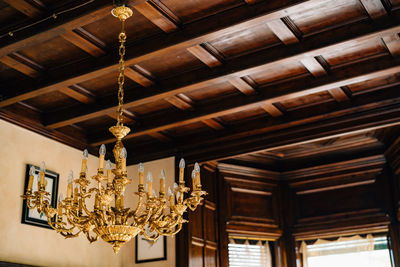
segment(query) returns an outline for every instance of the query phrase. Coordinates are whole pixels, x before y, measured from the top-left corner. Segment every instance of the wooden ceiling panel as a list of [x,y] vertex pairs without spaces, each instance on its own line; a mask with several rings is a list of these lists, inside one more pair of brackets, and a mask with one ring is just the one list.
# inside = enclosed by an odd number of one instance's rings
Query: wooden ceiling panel
[[[118,35],[120,31],[121,27],[119,20],[115,17],[110,15],[103,18],[90,24],[86,25],[82,28],[98,38],[104,42],[109,47],[116,47],[119,45],[118,40]],[[126,21],[127,44],[134,42],[136,40],[142,39],[161,32],[162,31],[134,8],[132,18]]]
[[24,80],[31,81],[28,76],[27,76],[16,70],[0,62],[0,81],[1,85],[3,85],[10,82],[11,81],[22,81]]
[[109,135],[113,135],[107,131],[108,127],[115,125],[115,120],[109,116],[101,116],[99,117],[82,122],[76,124],[76,125],[84,130],[89,133],[97,132],[99,130],[104,131],[105,134]]
[[194,122],[196,123],[187,124],[182,126],[169,129],[165,131],[164,132],[169,136],[176,138],[176,137],[180,137],[191,134],[199,132],[212,132],[213,130],[208,127],[208,126],[201,122]]
[[56,91],[50,93],[41,95],[24,101],[26,103],[31,106],[33,106],[41,110],[46,111],[50,111],[73,105],[80,103],[79,102],[72,98],[60,92]]
[[219,117],[218,119],[222,121],[225,124],[230,125],[239,123],[251,118],[252,119],[260,118],[265,117],[270,117],[270,116],[263,108],[259,107],[255,107],[257,108],[248,109],[223,116]]
[[185,93],[188,97],[194,101],[204,101],[211,100],[216,98],[233,94],[239,94],[239,91],[231,84],[227,82],[223,83],[221,83],[213,85],[196,90],[190,91],[186,93]]
[[334,27],[338,27],[338,26],[367,18],[367,15],[364,9],[358,0],[336,0],[334,1],[322,1],[311,3],[304,8],[295,13],[289,15],[290,18],[301,32],[305,36],[318,32],[323,31],[327,28]]
[[186,50],[175,50],[169,52],[169,53],[154,57],[148,60],[140,62],[138,65],[148,71],[156,77],[160,79],[165,78],[176,75],[177,73],[181,73],[200,68],[206,66],[199,59]]
[[[89,80],[79,84],[81,86],[91,92],[95,95],[105,95],[110,94],[114,92],[116,93],[118,89],[117,79],[118,75],[117,71],[107,74],[95,79]],[[136,83],[127,78],[125,78],[124,88],[133,88],[138,87]]]
[[28,58],[41,65],[47,69],[55,69],[63,65],[81,61],[90,57],[90,55],[83,51],[81,49],[70,43],[61,37],[57,37],[45,42],[38,45],[32,46],[19,51],[20,54]]
[[128,110],[133,113],[140,116],[163,110],[167,110],[174,109],[174,106],[165,100],[161,99],[159,101],[155,101],[155,102],[138,106],[130,108]]
[[0,24],[2,29],[7,28],[11,25],[15,24],[17,21],[21,21],[27,18],[24,14],[15,9],[8,4],[3,1],[0,1]]
[[377,39],[374,39],[363,42],[359,43],[360,42],[355,42],[351,45],[342,48],[337,50],[333,50],[326,53],[322,54],[322,56],[325,60],[332,68],[341,66],[357,61],[362,60],[366,60],[372,57],[384,55],[388,53],[388,52],[383,43],[383,42]]
[[160,0],[164,4],[177,16],[181,19],[183,23],[188,23],[208,16],[231,8],[245,3],[241,0],[188,0],[184,1],[178,0]]
[[350,89],[353,94],[363,93],[369,91],[370,89],[374,89],[374,90],[387,87],[392,86],[395,84],[399,84],[400,82],[400,74],[394,74],[376,78],[377,79],[366,80],[361,82],[350,84],[346,87]]
[[267,66],[263,71],[249,75],[251,79],[259,85],[262,85],[276,81],[289,79],[304,74],[309,75],[308,71],[301,62],[294,62],[291,64],[271,64]]
[[280,102],[280,104],[284,106],[288,111],[292,111],[292,110],[301,108],[314,105],[320,104],[325,102],[334,101],[334,100],[331,95],[328,91],[323,91],[323,92],[312,94],[302,97],[298,98],[290,99]]
[[209,42],[212,46],[216,48],[225,58],[228,58],[245,54],[270,47],[270,46],[281,43],[280,41],[274,34],[266,24],[262,24],[240,31],[239,31],[222,36]]

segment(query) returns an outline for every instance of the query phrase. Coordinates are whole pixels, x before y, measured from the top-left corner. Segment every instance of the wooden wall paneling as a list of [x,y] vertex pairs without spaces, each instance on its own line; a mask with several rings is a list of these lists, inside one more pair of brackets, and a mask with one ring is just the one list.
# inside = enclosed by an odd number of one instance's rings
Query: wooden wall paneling
[[[202,187],[206,190],[208,194],[205,198],[202,203],[194,212],[190,211],[188,215],[189,223],[184,227],[184,231],[178,235],[177,248],[177,266],[192,267],[219,267],[219,223],[218,225],[219,216],[217,208],[219,197],[217,189],[218,185],[217,173],[215,167],[211,164],[206,164],[201,165],[201,177]],[[187,186],[191,188],[191,180],[190,175],[193,168],[191,163],[186,169],[186,176]],[[188,247],[181,247],[188,243]],[[184,256],[184,252],[188,254],[188,256]]]

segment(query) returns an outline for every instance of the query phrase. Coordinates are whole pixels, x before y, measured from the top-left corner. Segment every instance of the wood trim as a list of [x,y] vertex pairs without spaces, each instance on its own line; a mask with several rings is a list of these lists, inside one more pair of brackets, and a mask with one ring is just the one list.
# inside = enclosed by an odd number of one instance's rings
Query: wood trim
[[309,179],[316,176],[327,175],[331,175],[334,173],[342,173],[347,174],[361,169],[365,170],[378,168],[382,168],[386,162],[386,158],[382,155],[375,155],[368,157],[346,161],[316,166],[316,167],[305,168],[292,171],[286,171],[281,174],[283,180],[291,182],[301,178],[305,178]]
[[[218,169],[221,174],[226,175],[231,175],[235,176],[240,175],[257,178],[264,179],[271,179],[277,181],[280,179],[280,173],[278,172],[271,171],[255,168],[236,165],[224,163],[218,163]],[[245,179],[244,180],[240,180],[245,182],[248,181],[249,183],[253,183],[253,181],[249,181]],[[237,179],[234,181],[239,181],[238,178],[234,178]],[[230,178],[224,177],[227,179],[232,179]]]
[[145,1],[145,2],[135,5],[134,8],[139,12],[162,30],[167,33],[169,33],[177,30],[178,28],[176,24],[172,21],[160,10],[157,7],[152,1]]
[[91,55],[95,57],[97,57],[101,56],[105,54],[105,51],[99,47],[82,36],[73,31],[69,31],[61,35],[61,37],[79,48]]
[[383,37],[382,39],[386,47],[392,56],[399,56],[400,54],[400,38],[399,34],[391,34],[393,35],[388,35]]
[[219,131],[217,130],[222,130],[226,128],[220,123],[214,119],[205,119],[207,120],[202,120],[202,124],[203,123],[213,129]]
[[1,58],[0,57],[0,62],[1,62],[9,67],[14,69],[24,74],[33,78],[35,78],[39,76],[40,74],[37,70],[33,68],[26,64],[22,63],[19,61],[9,56],[5,56]]
[[171,104],[181,110],[193,110],[193,106],[182,99],[180,97],[176,96],[172,96],[172,97],[165,98],[165,101],[169,102]]
[[82,103],[86,104],[90,104],[95,102],[95,96],[89,91],[78,85],[75,85],[73,86],[59,89],[59,93],[60,92]]
[[256,93],[255,89],[248,83],[246,81],[239,77],[240,78],[234,78],[229,80],[230,83],[241,92],[245,95],[250,95]]
[[260,107],[263,109],[269,114],[273,117],[278,117],[283,115],[283,112],[277,107],[273,104],[265,104]]
[[327,72],[321,64],[317,61],[315,57],[308,57],[302,59],[301,62],[306,69],[315,77],[317,78],[321,76],[327,75]]
[[350,99],[347,95],[343,90],[342,88],[335,88],[333,89],[328,90],[328,91],[335,100],[340,103],[343,102],[349,101]]
[[133,68],[129,67],[125,69],[125,76],[135,82],[145,87],[148,87],[154,85],[154,81],[148,78],[138,70],[134,70]]
[[275,35],[286,45],[294,44],[299,42],[299,40],[286,24],[280,19],[276,19],[267,23],[268,26]]
[[296,192],[297,195],[302,195],[315,193],[328,191],[346,188],[353,187],[355,187],[363,185],[371,184],[375,183],[375,179],[370,179],[372,180],[368,180],[351,183],[348,183],[340,185],[330,186],[312,189],[299,191]]
[[190,53],[201,61],[209,67],[212,68],[222,65],[222,62],[219,60],[204,47],[201,45],[197,45],[187,48],[187,49]]
[[377,19],[385,15],[387,15],[387,13],[381,1],[379,0],[360,0],[361,3],[364,8],[371,19]]

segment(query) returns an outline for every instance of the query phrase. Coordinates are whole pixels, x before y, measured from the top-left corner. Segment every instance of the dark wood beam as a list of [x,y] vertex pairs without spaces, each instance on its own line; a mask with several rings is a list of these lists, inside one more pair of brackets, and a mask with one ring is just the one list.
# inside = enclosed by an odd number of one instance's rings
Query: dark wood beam
[[171,140],[171,138],[170,138],[164,134],[159,132],[155,132],[155,133],[150,134],[150,136],[162,142],[170,142]]
[[233,78],[229,80],[230,83],[241,92],[246,95],[250,95],[256,93],[255,89],[248,83],[244,80],[242,78],[238,77],[239,78]]
[[74,85],[69,87],[59,89],[59,93],[60,92],[72,98],[73,98],[78,101],[85,104],[90,104],[94,102],[95,102],[95,96],[89,91],[82,87],[78,85]]
[[[168,129],[222,116],[278,102],[289,99],[301,97],[348,85],[359,81],[370,80],[389,75],[398,73],[400,71],[399,60],[391,59],[386,59],[376,64],[369,64],[361,63],[342,69],[333,71],[330,75],[316,80],[312,79],[302,82],[297,81],[294,83],[289,81],[288,86],[281,85],[280,87],[272,86],[274,89],[269,90],[265,88],[256,95],[239,97],[232,97],[216,104],[196,108],[196,112],[180,117],[177,116],[170,120],[163,118],[158,121],[152,120],[150,126],[140,128],[125,137],[127,139],[155,132],[163,131]],[[94,142],[93,145],[112,142],[115,139],[107,139]]]
[[[112,3],[108,0],[97,0],[73,11],[58,15],[56,20],[53,19],[44,21],[32,27],[27,28],[18,32],[18,34],[1,39],[0,52],[0,58],[13,52],[16,52],[24,48],[36,45],[42,43],[62,34],[73,30],[83,25],[87,25],[104,17],[110,15],[110,11],[112,8]],[[74,83],[71,83],[63,87],[68,87]],[[14,3],[14,0],[10,1]]]
[[327,73],[323,66],[317,61],[315,57],[308,57],[303,59],[302,58],[301,62],[306,69],[315,77],[318,77],[326,75]]
[[328,107],[324,113],[311,115],[298,113],[295,118],[283,117],[274,122],[266,123],[247,124],[240,125],[236,128],[231,128],[224,133],[218,132],[218,135],[189,136],[182,140],[180,145],[158,147],[156,152],[151,145],[127,148],[144,152],[140,155],[131,157],[128,160],[130,164],[135,164],[141,160],[144,154],[147,160],[152,160],[178,154],[188,162],[205,162],[209,160],[221,160],[235,156],[258,152],[276,150],[291,146],[331,139],[340,137],[365,133],[384,128],[400,125],[400,96],[395,87],[394,91],[398,98],[382,100],[368,104],[361,102],[351,107],[343,108],[332,112]]
[[200,45],[198,45],[191,47],[187,48],[187,50],[205,64],[209,67],[212,68],[219,66],[223,63],[219,60],[213,55],[204,47]]
[[138,70],[135,70],[130,67],[129,67],[125,69],[125,76],[132,80],[133,81],[145,87],[148,87],[154,84],[154,81],[147,77]]
[[336,88],[328,90],[328,91],[334,99],[338,102],[342,102],[349,101],[350,99],[347,95],[343,90],[342,88]]
[[285,45],[289,45],[294,43],[298,43],[299,41],[297,37],[295,35],[290,29],[281,19],[276,19],[278,20],[269,21],[271,22],[267,23],[268,26],[271,30]]
[[105,54],[105,51],[99,47],[82,36],[73,31],[69,31],[61,35],[61,37],[78,47],[89,54],[95,57],[97,57],[101,56]]
[[370,17],[372,19],[376,19],[381,17],[387,14],[387,13],[383,4],[381,1],[382,0],[360,0],[361,3],[365,9],[367,13]]
[[205,119],[207,120],[202,120],[202,123],[206,124],[206,125],[215,130],[221,130],[225,128],[223,125],[214,119]]
[[[219,72],[215,70],[211,75],[203,71],[199,72],[195,72],[190,76],[188,72],[183,76],[178,78],[174,77],[166,81],[166,86],[160,90],[160,85],[153,89],[160,91],[145,94],[140,99],[136,95],[131,101],[127,95],[125,105],[127,108],[150,103],[159,99],[168,97],[214,84],[229,81],[238,77],[261,71],[268,68],[272,64],[289,64],[294,61],[299,61],[305,57],[321,55],[327,51],[337,50],[379,37],[389,35],[400,30],[400,25],[392,28],[357,37],[344,42],[338,43],[322,35],[320,40],[309,37],[308,42],[304,41],[303,49],[276,51],[267,50],[264,57],[262,52],[255,53],[254,57],[247,56],[240,61],[242,65],[242,70],[232,73],[231,69],[234,68],[239,69],[237,62],[232,62],[232,68],[230,67],[230,63],[225,63],[223,67],[218,68]],[[55,128],[92,118],[98,116],[116,108],[115,103],[106,107],[102,105],[97,109],[93,110],[93,108],[87,110],[74,113],[64,111],[57,114],[51,114],[51,118],[46,121],[48,127]],[[367,26],[355,29],[357,33],[361,34],[374,28],[369,22]],[[0,107],[5,106],[17,99],[21,101],[18,96],[12,101],[5,100],[0,103]],[[347,27],[340,30],[347,34],[351,32]],[[326,42],[335,44],[325,46]],[[299,50],[304,53],[298,53]],[[250,69],[248,64],[250,63]]]
[[390,52],[392,56],[399,56],[400,54],[400,37],[398,33],[390,35],[388,35],[383,37],[382,39],[389,52]]
[[[248,28],[273,20],[278,19],[289,13],[298,12],[298,8],[302,6],[306,7],[316,1],[314,0],[287,0],[283,6],[281,1],[276,0],[274,1],[265,1],[252,5],[246,5],[231,9],[219,14],[202,19],[189,24],[181,30],[170,34],[168,38],[163,35],[158,35],[153,38],[147,39],[132,47],[128,47],[126,65],[133,65],[152,58],[177,49],[185,49],[208,41],[244,28]],[[106,55],[100,59],[89,62],[85,64],[80,63],[72,66],[70,65],[60,69],[58,73],[53,74],[54,80],[34,89],[30,88],[18,93],[18,96],[12,97],[0,103],[0,107],[25,100],[33,96],[50,92],[59,88],[67,87],[73,84],[80,83],[112,72],[119,67],[115,62],[115,55]],[[94,13],[88,13],[84,15],[80,13],[81,17],[61,25],[57,28],[34,35],[30,38],[23,39],[24,41],[0,47],[0,57],[29,45],[36,44],[50,39],[58,35],[99,19],[104,16],[109,15],[110,7],[106,6]],[[100,0],[95,2],[99,4],[110,1]],[[224,20],[219,19],[221,15],[224,16]],[[75,70],[73,73],[70,72],[71,68]]]
[[25,0],[4,0],[4,2],[8,3],[8,4],[22,13],[26,15],[31,18],[34,18],[40,16],[43,12],[40,8],[33,4]]
[[134,8],[153,23],[165,32],[168,33],[175,31],[178,29],[177,25],[172,21],[151,1],[146,1],[146,2],[135,5]]
[[10,56],[5,56],[1,58],[0,57],[0,62],[8,66],[9,67],[14,69],[24,74],[33,78],[35,78],[39,76],[40,74],[41,73],[34,68],[28,65],[21,62]]
[[265,111],[273,117],[278,117],[283,115],[282,111],[274,105],[272,103],[268,104],[265,104],[260,107],[265,110]]
[[171,96],[173,97],[169,97],[165,98],[165,100],[174,106],[181,110],[184,110],[193,109],[193,106],[189,103],[180,98],[181,97],[175,96]]

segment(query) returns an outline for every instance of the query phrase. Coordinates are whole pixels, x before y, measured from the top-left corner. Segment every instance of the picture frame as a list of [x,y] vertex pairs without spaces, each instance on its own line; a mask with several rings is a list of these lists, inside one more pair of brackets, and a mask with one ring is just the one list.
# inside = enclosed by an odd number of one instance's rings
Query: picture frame
[[[52,229],[48,224],[46,215],[38,213],[36,209],[28,209],[25,198],[23,202],[21,223],[26,224],[32,225],[45,228]],[[59,174],[49,170],[45,170],[45,179],[47,182],[46,191],[50,193],[51,206],[55,208],[57,207],[58,188],[59,180]],[[24,192],[24,195],[28,186],[29,178],[29,169],[33,166],[35,170],[35,173],[33,181],[32,192],[37,191],[37,183],[39,178],[40,168],[31,164],[27,164],[26,166],[25,181],[23,194]],[[55,217],[52,219],[55,220]]]
[[166,236],[162,236],[155,242],[147,240],[141,235],[137,235],[135,239],[135,263],[144,263],[149,262],[167,260],[167,247],[166,243],[167,239]]

